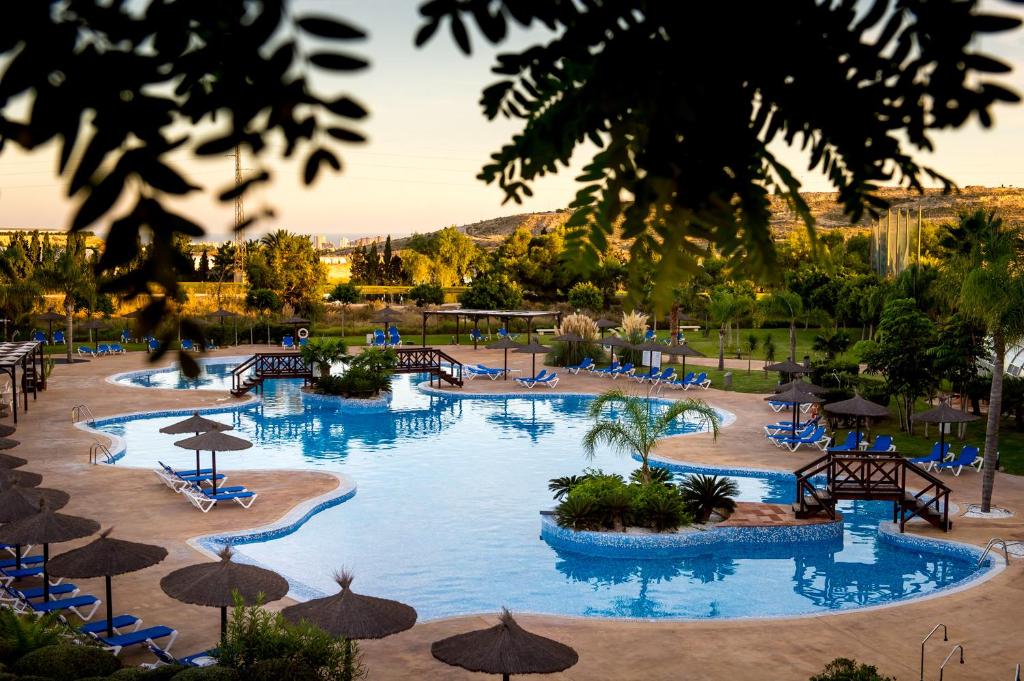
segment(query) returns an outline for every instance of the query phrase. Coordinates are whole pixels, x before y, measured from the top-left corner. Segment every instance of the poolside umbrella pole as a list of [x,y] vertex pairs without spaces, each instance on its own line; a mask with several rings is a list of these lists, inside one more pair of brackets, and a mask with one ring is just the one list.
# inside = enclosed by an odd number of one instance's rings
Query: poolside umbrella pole
[[602,339],[600,342],[601,345],[611,348],[611,361],[614,361],[615,357],[615,348],[626,348],[631,347],[628,342],[616,336]]
[[[8,483],[0,484],[0,523],[9,523],[32,515],[38,512],[41,503],[45,503],[51,509],[58,510],[66,505],[69,500],[69,495],[65,492],[59,490],[42,488],[27,488]],[[15,569],[22,569],[22,545],[15,542]]]
[[825,410],[829,413],[855,417],[855,447],[859,450],[861,433],[860,428],[862,418],[876,418],[888,416],[890,412],[887,408],[865,399],[856,394],[853,398],[846,400],[826,405]]
[[528,344],[519,346],[513,351],[517,353],[528,354],[532,354],[532,367],[531,365],[532,376],[536,376],[536,355],[549,352],[550,348],[541,344],[534,339]]
[[557,641],[526,631],[514,619],[507,609],[503,609],[499,623],[493,627],[457,635],[434,642],[431,647],[431,652],[434,657],[444,663],[471,671],[502,675],[503,681],[509,681],[511,675],[558,673],[578,663],[578,655],[574,649]]
[[940,456],[945,454],[945,424],[970,422],[980,419],[976,415],[949,407],[947,399],[943,398],[937,407],[913,415],[911,419],[916,422],[935,423],[939,425],[940,435]]
[[98,349],[98,344],[99,338],[97,332],[95,343],[94,343],[92,331],[101,329],[104,325],[98,320],[90,319],[80,325],[78,328],[88,330],[90,333],[90,338],[89,342],[96,344]]
[[286,620],[295,623],[305,621],[320,628],[333,636],[344,639],[346,657],[351,655],[350,641],[354,640],[383,638],[411,628],[416,623],[417,615],[415,608],[397,601],[358,594],[351,590],[352,574],[344,570],[335,575],[335,580],[341,588],[336,594],[287,607],[280,612]]
[[48,570],[49,544],[74,540],[91,535],[99,530],[99,524],[90,519],[56,513],[47,506],[45,500],[41,500],[37,512],[9,523],[0,528],[0,542],[11,545],[43,544],[42,578],[43,582],[43,601],[49,601],[49,575]]
[[106,596],[106,612],[107,636],[113,636],[112,576],[138,571],[152,566],[162,561],[168,554],[167,550],[160,546],[132,542],[108,537],[113,528],[109,528],[100,534],[99,538],[84,546],[56,556],[49,564],[49,574],[60,577],[83,579],[104,577]]
[[504,365],[503,372],[504,380],[508,381],[508,352],[510,348],[515,349],[523,346],[513,341],[507,336],[505,336],[497,341],[484,346],[488,349],[504,349]]
[[212,430],[200,434],[196,436],[175,442],[175,445],[184,449],[210,451],[212,455],[211,480],[213,493],[216,494],[217,487],[216,456],[217,451],[238,451],[247,449],[252,447],[252,443],[248,441],[228,434],[218,430]]
[[[191,417],[160,429],[160,432],[166,434],[180,434],[193,433],[197,436],[204,432],[215,431],[224,431],[233,430],[233,426],[209,419],[200,416],[197,410]],[[198,476],[200,469],[200,451],[196,448],[196,462],[195,471]]]
[[168,596],[184,603],[219,608],[222,639],[227,632],[227,608],[235,605],[234,594],[238,593],[244,605],[276,601],[284,597],[289,589],[288,582],[279,574],[264,568],[235,562],[231,560],[233,553],[228,545],[218,553],[219,561],[201,563],[178,569],[162,578],[159,586]]
[[793,415],[791,425],[791,437],[796,437],[796,432],[799,421],[799,409],[802,404],[825,402],[822,398],[794,387],[786,391],[768,396],[764,398],[767,401],[774,401],[786,403],[791,403],[793,406]]
[[[584,340],[575,333],[569,332],[555,336],[552,340],[558,342],[563,342],[569,344],[576,344]],[[582,358],[574,358],[578,364],[582,360]]]

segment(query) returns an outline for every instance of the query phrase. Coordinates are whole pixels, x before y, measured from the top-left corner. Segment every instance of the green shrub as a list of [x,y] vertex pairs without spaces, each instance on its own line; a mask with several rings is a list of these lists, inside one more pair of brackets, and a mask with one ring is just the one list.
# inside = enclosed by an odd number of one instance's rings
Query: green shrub
[[600,288],[589,282],[579,282],[570,288],[568,295],[568,302],[571,307],[577,310],[587,310],[596,312],[602,309],[604,305],[604,297]]
[[690,524],[692,520],[680,492],[676,487],[653,482],[643,485],[639,485],[635,497],[634,516],[636,524],[648,527],[658,532],[675,530],[681,526]]
[[548,487],[557,494],[565,490],[564,498],[554,511],[558,525],[578,530],[603,529],[624,529],[629,526],[648,527],[657,531],[673,530],[692,521],[678,488],[666,482],[672,478],[666,469],[656,468],[655,480],[646,484],[639,482],[638,476],[633,475],[634,481],[628,485],[619,475],[608,475],[598,471],[588,471],[585,475],[553,479]]
[[876,341],[868,339],[858,341],[851,347],[850,354],[854,360],[861,363],[866,362],[866,357],[878,349],[878,345]]
[[[178,673],[187,668],[179,665],[162,665],[151,669],[143,670],[139,677],[139,681],[169,681]],[[132,678],[128,681],[134,681]]]
[[[648,478],[648,482],[666,485],[672,483],[673,474],[670,469],[658,466],[653,466],[649,469]],[[633,471],[630,476],[630,482],[636,484],[642,484],[644,481],[642,468],[638,468]]]
[[[112,681],[140,681],[147,670],[140,667],[124,667],[108,677]],[[175,673],[181,670],[180,668],[175,670]],[[170,678],[170,676],[165,678]]]
[[246,681],[278,681],[285,678],[291,681],[319,681],[319,677],[315,671],[300,663],[285,659],[274,659],[258,661],[246,670]]
[[858,663],[854,660],[845,658],[836,658],[825,667],[824,671],[820,674],[810,677],[810,681],[895,681],[894,677],[883,676],[879,674],[876,667]]
[[424,307],[428,305],[441,305],[444,301],[444,291],[442,287],[436,284],[428,283],[424,283],[412,287],[407,294],[409,299],[413,300],[417,307]]
[[209,667],[196,667],[188,668],[178,673],[173,677],[173,681],[236,681],[240,678],[239,674],[236,670],[221,666],[211,666]]
[[35,649],[59,643],[66,628],[60,622],[57,615],[53,614],[40,618],[29,615],[19,615],[8,609],[0,609],[0,663],[11,663]]
[[687,476],[679,485],[679,490],[688,509],[694,517],[703,522],[707,521],[715,510],[723,510],[730,513],[735,509],[735,502],[734,498],[739,492],[739,488],[733,480],[722,476],[696,474]]
[[38,648],[20,658],[13,666],[13,670],[20,675],[34,675],[43,676],[56,681],[71,681],[92,676],[109,676],[121,667],[120,662],[110,653],[100,648],[86,645],[70,645],[58,644]]
[[390,391],[391,377],[397,365],[397,354],[391,349],[368,348],[351,360],[345,372],[339,376],[324,376],[314,379],[313,384],[314,391],[321,394],[358,398],[372,397],[383,391]]
[[[265,674],[282,660],[297,668],[313,670],[320,679],[356,679],[364,674],[357,644],[340,641],[308,623],[291,624],[277,613],[271,612],[260,606],[245,606],[239,598],[234,609],[218,658],[222,666],[238,670],[247,676],[254,667],[266,661],[275,661],[261,666]],[[180,679],[180,673],[174,680]]]

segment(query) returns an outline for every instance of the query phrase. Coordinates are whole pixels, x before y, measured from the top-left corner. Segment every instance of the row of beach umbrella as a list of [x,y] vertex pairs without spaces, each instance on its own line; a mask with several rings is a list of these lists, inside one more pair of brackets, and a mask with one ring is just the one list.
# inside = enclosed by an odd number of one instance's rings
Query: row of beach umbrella
[[[792,432],[794,436],[797,428],[799,408],[802,404],[819,404],[825,401],[820,395],[826,391],[822,388],[798,377],[809,372],[808,368],[787,359],[786,361],[766,366],[765,370],[789,375],[791,380],[778,386],[775,394],[768,396],[765,400],[788,403],[793,405]],[[853,417],[855,421],[855,448],[860,446],[862,419],[882,418],[891,414],[887,408],[864,398],[858,394],[849,399],[824,405],[825,411],[832,414]],[[950,407],[946,399],[941,399],[937,407],[912,415],[911,419],[916,422],[937,424],[939,428],[939,451],[945,451],[945,425],[970,422],[979,419],[976,415]]]
[[[50,577],[81,579],[105,578],[107,636],[113,635],[113,577],[149,568],[162,562],[169,554],[164,547],[114,538],[109,527],[90,543],[49,559],[50,544],[72,541],[98,533],[100,525],[93,520],[58,512],[71,500],[65,491],[40,487],[42,475],[16,470],[28,463],[25,459],[0,452],[0,542],[16,547],[17,564],[20,568],[22,545],[43,545],[42,578],[44,600],[49,600]],[[524,630],[506,610],[496,626],[439,640],[431,646],[434,657],[450,665],[509,678],[511,674],[553,673],[569,668],[579,660],[571,647]],[[221,637],[227,630],[227,609],[239,601],[247,605],[281,600],[290,590],[287,581],[277,573],[261,567],[235,562],[230,546],[224,546],[216,560],[183,567],[161,578],[160,587],[168,596],[185,603],[220,609]],[[352,574],[344,571],[336,575],[339,592],[285,608],[281,615],[291,622],[307,622],[346,642],[382,638],[411,628],[418,618],[415,609],[397,601],[358,594],[351,589]],[[193,433],[193,437],[174,443],[181,447],[197,450],[196,467],[200,467],[199,451],[213,451],[215,467],[215,452],[248,448],[251,443],[223,432],[233,427],[195,414],[160,431],[169,434]],[[20,443],[9,438],[16,429],[0,423],[0,449],[11,449]]]

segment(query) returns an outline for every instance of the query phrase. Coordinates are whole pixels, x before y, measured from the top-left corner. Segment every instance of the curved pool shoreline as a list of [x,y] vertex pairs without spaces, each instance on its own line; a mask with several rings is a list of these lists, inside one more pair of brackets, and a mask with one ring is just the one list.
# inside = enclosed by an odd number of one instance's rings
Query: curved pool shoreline
[[[203,535],[189,540],[190,545],[208,555],[225,543],[240,545],[266,542],[295,533],[318,514],[352,499],[356,493],[356,481],[348,475],[331,471],[341,481],[338,488],[327,494],[299,502],[277,521],[243,531]],[[991,556],[986,567],[975,571],[962,580],[948,586],[938,586],[930,592],[878,604],[794,614],[719,615],[712,619],[782,619],[851,613],[882,607],[893,607],[924,599],[939,597],[975,586],[997,575],[1005,566],[997,556]],[[124,413],[74,425],[82,430],[114,440],[118,460],[125,455],[127,444],[124,439],[92,427],[162,416],[183,416],[197,412],[207,414],[237,412],[252,409],[262,404],[260,399],[250,395],[247,401],[215,406]],[[913,535],[893,535],[882,522],[877,531],[878,543],[887,543],[905,550],[939,554],[960,560],[977,560],[981,548],[949,540]],[[652,456],[651,463],[679,473],[699,472],[774,480],[783,483],[792,478],[792,473],[784,470],[733,466],[713,466]],[[570,397],[592,399],[596,394],[581,392],[558,392],[454,393],[429,387],[425,382],[411,385],[416,391],[424,394],[458,400],[550,400]],[[710,621],[705,617],[667,616],[630,618],[618,615],[575,614],[518,608],[520,612],[571,618],[653,621]],[[301,600],[324,595],[322,591],[285,573],[292,588],[291,597]],[[177,366],[115,374],[107,380],[156,373],[174,372]],[[468,616],[489,610],[468,610],[457,614],[422,618],[430,621]],[[204,363],[226,364],[233,358],[204,358]],[[730,426],[736,419],[735,414],[719,409],[720,413],[728,414]],[[149,387],[114,380],[115,384],[143,388]],[[256,469],[285,472],[290,469],[278,469],[255,466]],[[296,468],[324,472],[323,468]],[[753,543],[764,543],[764,539],[752,539]],[[258,563],[248,556],[242,561]],[[154,386],[149,389],[177,389]],[[671,403],[666,398],[658,402]]]

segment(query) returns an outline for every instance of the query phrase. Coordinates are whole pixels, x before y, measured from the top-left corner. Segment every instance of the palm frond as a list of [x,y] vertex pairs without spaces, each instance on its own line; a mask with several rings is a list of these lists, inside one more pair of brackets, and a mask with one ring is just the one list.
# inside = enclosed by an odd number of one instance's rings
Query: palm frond
[[719,434],[721,421],[717,411],[701,399],[685,399],[673,402],[657,417],[652,429],[655,438],[661,437],[678,417],[690,418],[697,417],[707,424],[715,440]]
[[599,444],[605,444],[622,453],[631,453],[640,449],[639,444],[635,439],[635,434],[625,425],[619,422],[607,421],[602,421],[595,424],[583,437],[582,444],[585,454],[592,458]]

